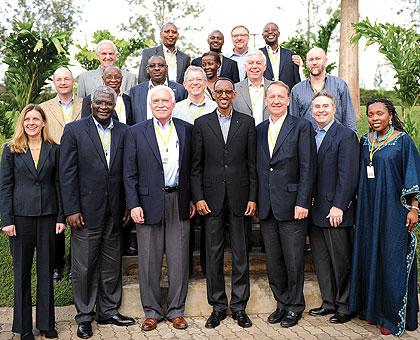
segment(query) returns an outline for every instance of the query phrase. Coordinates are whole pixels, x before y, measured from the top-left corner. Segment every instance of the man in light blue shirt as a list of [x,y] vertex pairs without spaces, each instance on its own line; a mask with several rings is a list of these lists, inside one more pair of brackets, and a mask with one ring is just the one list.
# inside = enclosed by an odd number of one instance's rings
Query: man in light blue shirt
[[242,25],[238,25],[233,28],[231,32],[232,42],[234,46],[233,53],[226,55],[228,57],[233,60],[237,62],[239,73],[240,81],[244,80],[246,76],[245,65],[247,55],[249,51],[248,45],[249,39],[249,31],[246,27]]

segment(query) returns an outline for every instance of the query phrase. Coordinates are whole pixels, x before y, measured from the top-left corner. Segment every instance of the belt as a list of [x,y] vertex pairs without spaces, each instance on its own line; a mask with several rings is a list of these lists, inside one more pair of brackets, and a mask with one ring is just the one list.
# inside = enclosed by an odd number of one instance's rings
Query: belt
[[177,186],[173,187],[169,187],[167,186],[163,188],[163,191],[167,193],[171,193],[177,191],[178,189],[178,187]]

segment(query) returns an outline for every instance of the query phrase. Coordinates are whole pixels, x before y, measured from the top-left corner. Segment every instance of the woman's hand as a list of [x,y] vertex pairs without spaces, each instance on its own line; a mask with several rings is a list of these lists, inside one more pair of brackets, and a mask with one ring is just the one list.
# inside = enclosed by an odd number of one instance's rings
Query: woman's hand
[[418,210],[414,208],[411,208],[407,215],[406,222],[406,226],[409,232],[411,232],[416,226],[418,222]]
[[9,236],[9,237],[16,236],[16,230],[15,225],[8,225],[10,226],[3,227],[2,230],[5,234]]
[[66,225],[63,223],[56,223],[56,234],[58,234],[62,233],[65,229]]

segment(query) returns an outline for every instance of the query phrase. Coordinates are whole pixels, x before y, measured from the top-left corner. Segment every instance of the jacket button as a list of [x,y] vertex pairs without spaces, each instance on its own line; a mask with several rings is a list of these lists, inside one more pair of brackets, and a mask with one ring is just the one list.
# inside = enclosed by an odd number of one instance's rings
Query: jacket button
[[164,191],[164,188],[163,188],[160,190]]
[[273,171],[273,168],[270,168],[270,171]]
[[229,168],[228,167],[227,163],[226,165],[224,165],[225,168]]

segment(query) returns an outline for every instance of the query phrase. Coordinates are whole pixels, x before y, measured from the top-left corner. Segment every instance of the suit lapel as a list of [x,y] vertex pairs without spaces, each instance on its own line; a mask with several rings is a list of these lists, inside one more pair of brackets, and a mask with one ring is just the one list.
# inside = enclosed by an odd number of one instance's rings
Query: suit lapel
[[230,146],[229,145],[234,137],[238,130],[241,125],[241,121],[238,115],[235,111],[233,111],[227,139],[226,146]]
[[[139,122],[146,121],[147,119],[147,108],[148,102],[147,104],[148,88],[149,84],[147,81],[139,90],[139,98],[138,102],[139,102],[141,106],[141,110],[140,111],[143,115],[144,116],[140,118],[143,119],[138,121]],[[145,98],[145,100],[142,100],[142,98]]]
[[183,57],[177,50],[176,56],[177,74],[177,83],[182,77],[182,73],[184,69],[183,67],[184,59],[183,61]]
[[250,109],[251,111],[253,110],[252,105],[249,89],[249,87],[248,80],[244,80],[243,83],[240,84],[240,90],[239,92],[242,96],[244,100],[244,101]]
[[324,158],[327,152],[330,148],[336,134],[337,130],[337,124],[335,121],[328,130],[325,135],[319,148],[317,157],[318,163]]
[[274,158],[274,156],[286,139],[287,136],[294,127],[295,124],[293,120],[290,116],[288,113],[278,135],[275,146],[273,151],[272,158]]
[[184,153],[185,141],[185,129],[184,125],[180,123],[173,119],[172,120],[172,121],[175,126],[176,132],[178,137],[179,145],[179,169],[182,163]]
[[108,168],[108,166],[102,144],[98,133],[97,128],[95,125],[92,117],[90,117],[88,121],[86,132],[95,148],[100,158],[104,164],[105,167]]
[[285,65],[287,56],[286,55],[286,51],[282,48],[280,48],[280,56],[279,73],[279,79],[282,72],[282,71]]
[[28,145],[28,148],[26,152],[22,154],[20,154],[25,164],[29,170],[36,179],[37,176],[37,170],[36,172],[34,161],[32,157],[31,152]]
[[274,81],[274,74],[272,65],[269,56],[268,52],[267,47],[264,47],[262,50],[266,57],[267,63],[266,72],[267,70],[267,79],[273,79]]
[[144,131],[145,136],[148,143],[153,153],[161,166],[163,166],[160,153],[159,148],[153,123],[153,119],[148,119],[150,120],[147,120],[146,128]]
[[269,121],[267,120],[262,123],[263,124],[265,124],[262,126],[261,143],[262,147],[266,155],[267,159],[270,159],[269,145],[268,142],[268,135]]
[[80,119],[81,114],[82,100],[80,100],[75,96],[74,95],[74,99],[72,111],[70,119],[70,121],[74,121]]
[[208,119],[208,124],[215,135],[224,146],[225,144],[222,132],[219,121],[217,116],[217,112],[216,109],[213,113],[209,114]]
[[41,146],[40,154],[37,167],[36,170],[38,174],[40,173],[46,160],[47,159],[53,145],[43,142]]
[[113,162],[115,158],[119,143],[120,143],[120,138],[121,136],[119,126],[114,122],[114,126],[111,130],[111,139],[110,152],[110,156],[109,169],[111,169]]
[[59,103],[59,101],[58,94],[51,105],[51,112],[52,114],[62,127],[66,126],[65,125],[63,110]]
[[[265,102],[263,98],[263,120],[267,120],[268,119],[270,114],[268,108],[265,104]],[[265,78],[263,78],[264,84],[264,91],[265,91],[271,82]]]

